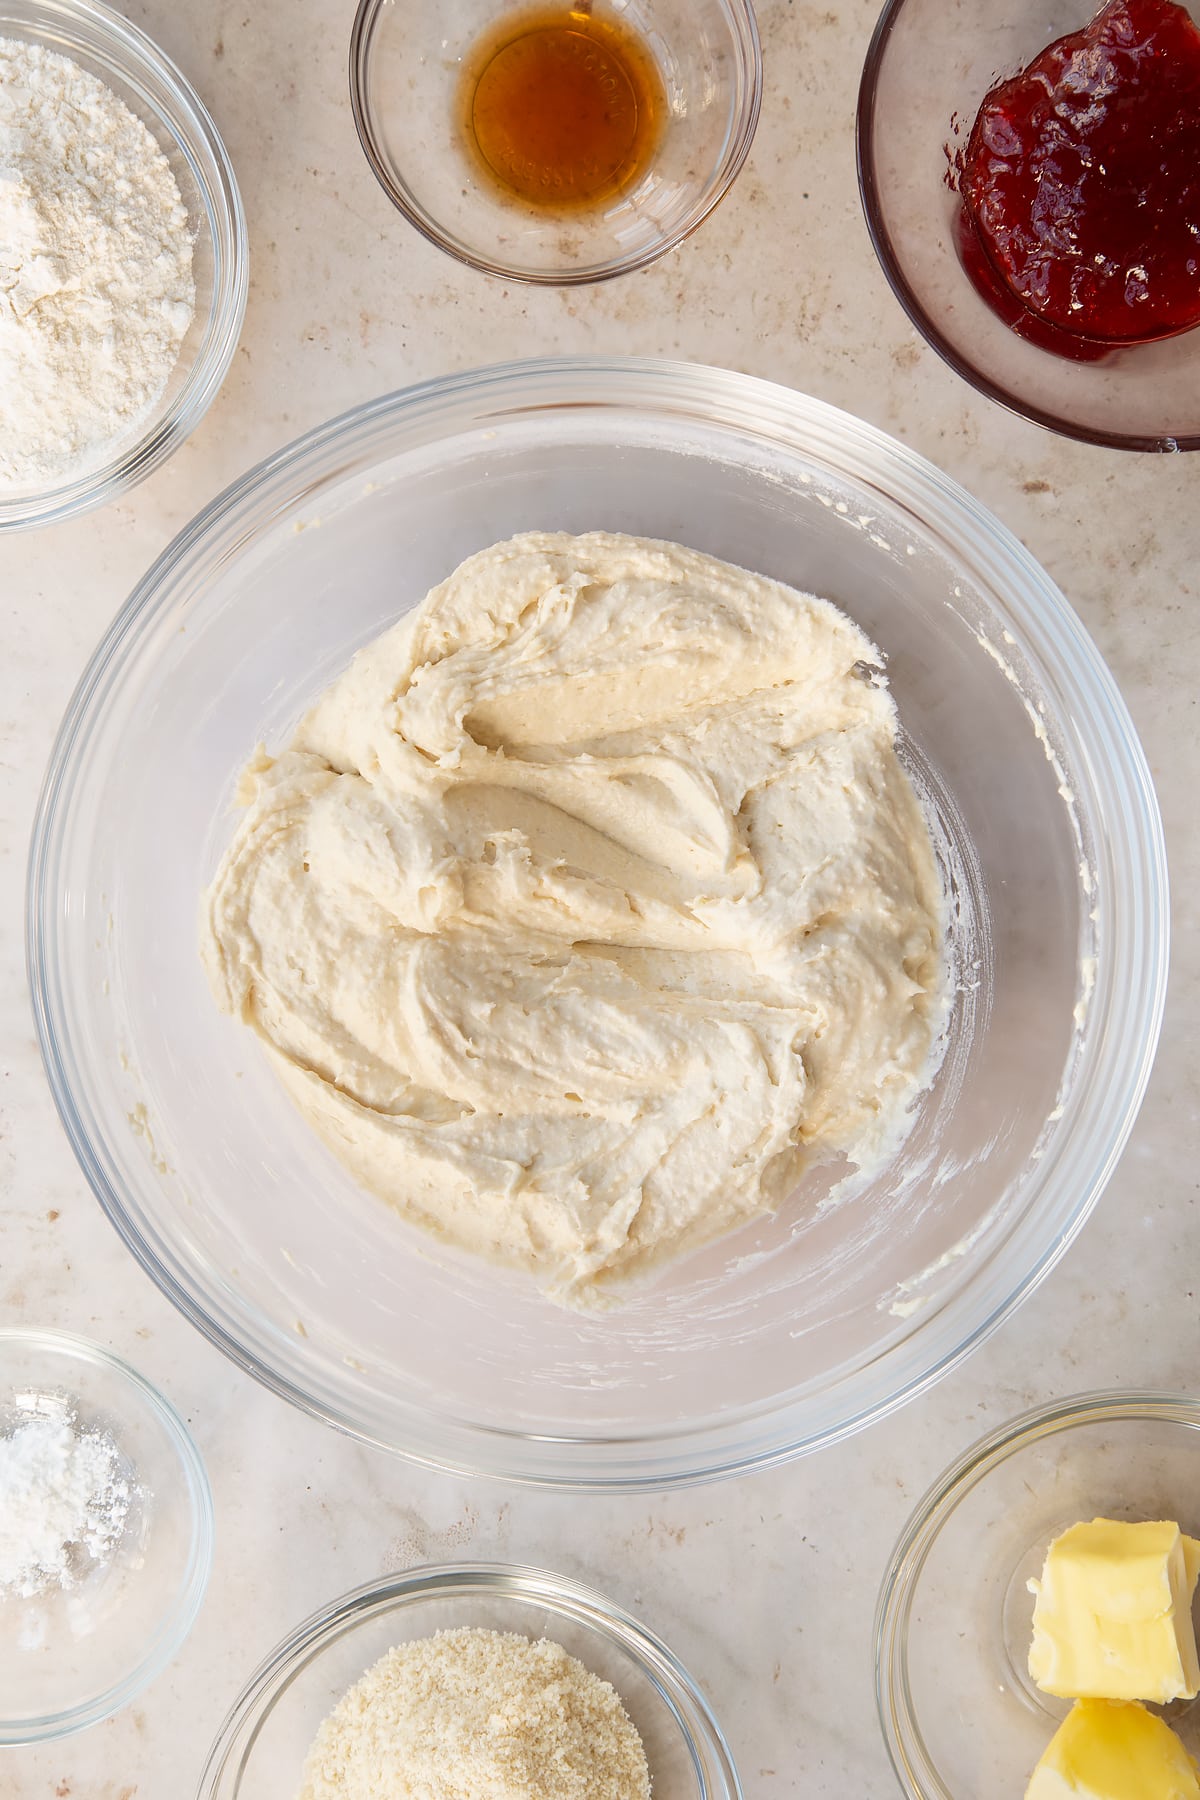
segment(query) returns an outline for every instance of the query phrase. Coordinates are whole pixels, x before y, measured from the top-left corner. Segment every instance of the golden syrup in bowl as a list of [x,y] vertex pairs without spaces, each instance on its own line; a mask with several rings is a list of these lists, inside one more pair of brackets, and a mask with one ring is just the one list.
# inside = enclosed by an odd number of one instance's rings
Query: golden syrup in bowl
[[662,79],[648,46],[629,27],[580,8],[544,7],[509,15],[480,39],[466,60],[461,90],[461,124],[472,155],[486,179],[520,201],[544,211],[579,211],[604,204],[635,183],[650,164],[665,125],[666,97]]

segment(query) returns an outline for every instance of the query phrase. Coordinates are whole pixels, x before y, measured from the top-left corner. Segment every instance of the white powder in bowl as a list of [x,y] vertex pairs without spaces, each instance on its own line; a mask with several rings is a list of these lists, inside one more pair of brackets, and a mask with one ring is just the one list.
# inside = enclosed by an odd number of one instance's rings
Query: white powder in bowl
[[307,1761],[300,1800],[648,1800],[650,1780],[643,1744],[616,1691],[556,1643],[478,1628],[460,1628],[395,1647],[376,1663],[344,1696],[319,1729]]
[[191,234],[185,205],[166,157],[149,129],[106,84],[66,57],[18,39],[0,37],[0,488],[48,485],[82,472],[142,422],[164,391],[195,309]]
[[0,1435],[0,1597],[30,1598],[55,1588],[71,1588],[86,1573],[110,1560],[125,1530],[134,1492],[129,1467],[110,1431],[80,1427],[73,1409],[54,1395],[38,1395],[38,1410]]

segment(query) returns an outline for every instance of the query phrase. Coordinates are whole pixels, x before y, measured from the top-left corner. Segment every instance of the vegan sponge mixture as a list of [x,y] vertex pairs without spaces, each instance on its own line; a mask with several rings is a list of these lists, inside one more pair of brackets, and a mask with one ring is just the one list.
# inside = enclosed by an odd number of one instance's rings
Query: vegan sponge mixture
[[926,822],[894,748],[898,723],[873,644],[833,605],[674,544],[620,536],[529,533],[474,555],[354,661],[305,717],[282,755],[256,754],[242,778],[244,815],[203,904],[203,954],[217,1001],[255,1029],[297,1105],[356,1176],[410,1220],[454,1244],[535,1274],[558,1299],[598,1305],[628,1278],[779,1204],[810,1160],[840,1155],[862,1167],[894,1148],[929,1068],[943,1009],[942,892]]

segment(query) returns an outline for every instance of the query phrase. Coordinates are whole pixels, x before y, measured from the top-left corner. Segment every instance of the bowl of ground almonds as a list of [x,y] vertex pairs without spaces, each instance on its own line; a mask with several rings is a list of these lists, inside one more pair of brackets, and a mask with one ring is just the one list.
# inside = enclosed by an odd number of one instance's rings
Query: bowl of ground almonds
[[198,1800],[364,1800],[409,1793],[468,1800],[677,1800],[741,1800],[741,1786],[721,1730],[692,1678],[663,1643],[601,1594],[547,1572],[507,1565],[465,1564],[421,1568],[366,1585],[337,1600],[300,1625],[252,1675],[217,1738],[199,1787]]

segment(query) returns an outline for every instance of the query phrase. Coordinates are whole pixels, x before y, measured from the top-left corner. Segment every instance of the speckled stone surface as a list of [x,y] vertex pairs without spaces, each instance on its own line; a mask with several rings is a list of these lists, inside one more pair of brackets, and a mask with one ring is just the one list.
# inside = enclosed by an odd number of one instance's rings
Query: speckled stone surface
[[[876,10],[874,0],[761,0],[767,91],[757,145],[734,193],[698,236],[641,277],[573,293],[507,288],[456,266],[404,226],[375,184],[357,145],[346,93],[347,0],[291,0],[285,7],[130,0],[127,9],[187,72],[214,113],[238,168],[249,217],[254,273],[245,335],[225,389],[197,435],[166,468],[115,507],[54,530],[0,541],[0,603],[4,614],[0,898],[0,1320],[75,1328],[110,1343],[165,1388],[191,1421],[215,1483],[219,1536],[216,1570],[200,1623],[177,1662],[120,1718],[56,1747],[0,1753],[2,1800],[188,1800],[215,1730],[249,1670],[303,1615],[349,1586],[420,1559],[480,1555],[534,1561],[589,1580],[635,1610],[673,1645],[709,1690],[754,1800],[895,1793],[873,1713],[871,1620],[881,1567],[912,1504],[945,1463],[982,1430],[1042,1398],[1106,1383],[1200,1386],[1200,1228],[1196,1060],[1200,631],[1200,458],[1133,458],[1066,444],[987,405],[922,346],[889,293],[871,251],[856,197],[852,127],[858,72]],[[764,374],[836,403],[899,435],[956,476],[1021,536],[1074,602],[1123,685],[1159,785],[1172,862],[1175,946],[1167,1027],[1148,1099],[1123,1163],[1081,1239],[1016,1317],[936,1389],[855,1441],[768,1475],[651,1500],[556,1498],[420,1473],[316,1426],[240,1375],[178,1317],[126,1254],[85,1186],[54,1114],[35,1044],[22,970],[24,856],[38,785],[60,713],[99,633],[136,578],[182,523],[248,463],[329,415],[407,381],[487,361],[547,351],[663,352]]]

